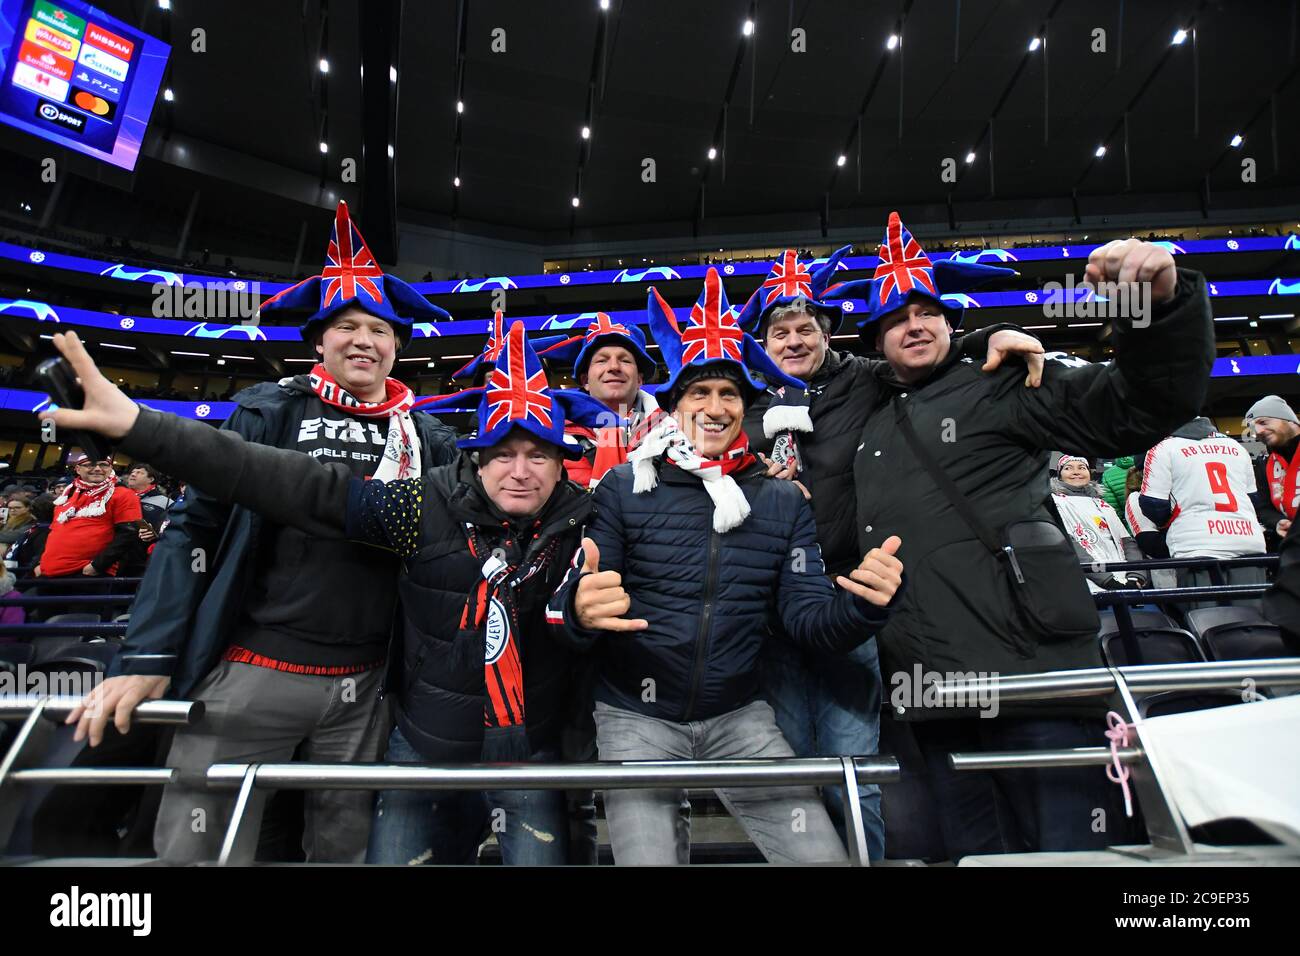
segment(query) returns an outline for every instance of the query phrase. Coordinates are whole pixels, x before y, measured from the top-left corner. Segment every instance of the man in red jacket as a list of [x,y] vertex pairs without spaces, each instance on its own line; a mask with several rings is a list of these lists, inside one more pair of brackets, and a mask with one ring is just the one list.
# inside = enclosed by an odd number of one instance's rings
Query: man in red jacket
[[143,519],[139,497],[128,489],[118,487],[111,460],[95,461],[83,452],[74,457],[75,481],[55,502],[54,518],[44,552],[33,573],[42,577],[57,577],[81,574],[92,576],[115,574],[120,561],[129,555],[137,536],[138,523]]

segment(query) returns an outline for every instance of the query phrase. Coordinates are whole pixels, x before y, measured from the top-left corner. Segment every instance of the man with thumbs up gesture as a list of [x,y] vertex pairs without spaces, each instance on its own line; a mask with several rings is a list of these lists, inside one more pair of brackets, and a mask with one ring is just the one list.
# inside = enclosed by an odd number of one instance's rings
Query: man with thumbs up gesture
[[648,623],[641,619],[626,619],[622,617],[630,608],[630,598],[622,585],[622,576],[618,571],[599,571],[599,549],[592,539],[584,538],[582,544],[584,558],[581,570],[582,574],[574,601],[575,609],[580,625],[591,630],[622,631],[644,630]]
[[[748,451],[741,427],[745,405],[758,393],[740,362],[707,360],[679,365],[657,396],[668,415],[624,463],[607,472],[593,494],[596,513],[565,579],[547,607],[546,618],[571,645],[591,652],[597,669],[594,713],[601,761],[750,759],[794,757],[759,686],[759,652],[777,625],[800,646],[840,654],[865,642],[884,626],[904,583],[897,536],[881,543],[844,576],[827,577],[810,506],[795,485],[769,476],[765,465]],[[847,854],[814,788],[743,787],[719,793],[770,862],[844,862]],[[607,790],[604,805],[616,864],[671,864],[680,862],[678,837],[681,790]],[[719,307],[715,321],[725,324],[729,316]],[[668,333],[651,322],[657,340]]]

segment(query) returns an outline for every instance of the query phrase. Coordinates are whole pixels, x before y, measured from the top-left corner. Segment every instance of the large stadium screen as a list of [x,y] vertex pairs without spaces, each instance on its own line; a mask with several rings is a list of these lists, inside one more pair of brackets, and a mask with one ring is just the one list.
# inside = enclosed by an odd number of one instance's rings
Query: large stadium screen
[[0,121],[48,141],[126,169],[134,170],[171,47],[84,3],[43,0],[0,0],[0,57],[4,57],[0,93]]

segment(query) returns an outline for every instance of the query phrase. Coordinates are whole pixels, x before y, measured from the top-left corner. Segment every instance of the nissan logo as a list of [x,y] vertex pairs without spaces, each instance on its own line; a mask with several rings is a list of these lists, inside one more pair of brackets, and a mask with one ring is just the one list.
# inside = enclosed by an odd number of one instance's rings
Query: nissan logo
[[58,107],[48,103],[40,105],[40,113],[42,117],[52,121],[59,116],[59,111]]

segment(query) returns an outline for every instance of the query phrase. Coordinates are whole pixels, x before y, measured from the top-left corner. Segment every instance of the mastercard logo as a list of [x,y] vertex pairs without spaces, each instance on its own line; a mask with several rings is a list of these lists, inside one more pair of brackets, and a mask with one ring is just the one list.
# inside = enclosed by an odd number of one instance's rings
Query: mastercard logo
[[111,110],[110,104],[103,98],[86,91],[77,91],[73,98],[74,105],[97,116],[106,116]]

